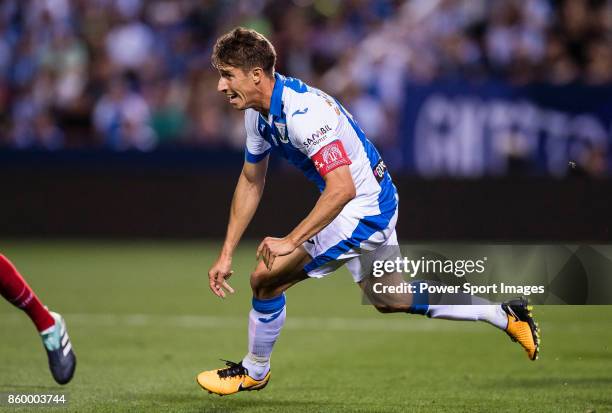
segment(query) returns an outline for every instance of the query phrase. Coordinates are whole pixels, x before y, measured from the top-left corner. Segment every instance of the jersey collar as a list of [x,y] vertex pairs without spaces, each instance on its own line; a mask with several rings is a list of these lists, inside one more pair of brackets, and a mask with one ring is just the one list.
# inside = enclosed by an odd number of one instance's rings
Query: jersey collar
[[275,72],[274,74],[275,82],[271,98],[270,105],[270,113],[274,116],[280,117],[282,113],[282,97],[284,85],[285,77]]

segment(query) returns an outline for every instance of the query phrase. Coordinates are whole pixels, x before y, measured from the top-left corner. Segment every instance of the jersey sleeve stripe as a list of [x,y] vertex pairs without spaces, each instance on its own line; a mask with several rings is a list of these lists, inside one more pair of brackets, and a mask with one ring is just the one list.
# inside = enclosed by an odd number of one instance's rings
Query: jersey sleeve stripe
[[245,149],[245,160],[250,163],[257,163],[264,159],[271,151],[272,148],[268,148],[267,150],[260,154],[253,154],[248,151],[248,149]]

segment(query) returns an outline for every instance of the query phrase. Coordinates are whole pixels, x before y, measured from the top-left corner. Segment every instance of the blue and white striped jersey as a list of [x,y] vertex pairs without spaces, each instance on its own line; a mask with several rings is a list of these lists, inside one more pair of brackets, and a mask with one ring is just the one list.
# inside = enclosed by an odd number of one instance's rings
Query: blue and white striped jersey
[[267,120],[255,109],[246,109],[245,114],[245,125],[247,134],[245,158],[247,162],[255,163],[260,161],[273,151],[277,152],[298,168],[323,191],[326,183],[321,176],[341,165],[349,165],[356,190],[356,197],[344,208],[343,213],[354,213],[363,217],[390,213],[397,208],[397,191],[387,170],[377,150],[368,139],[347,110],[336,100],[320,90],[310,87],[298,79],[283,76],[275,72],[276,80],[271,99],[270,112]]

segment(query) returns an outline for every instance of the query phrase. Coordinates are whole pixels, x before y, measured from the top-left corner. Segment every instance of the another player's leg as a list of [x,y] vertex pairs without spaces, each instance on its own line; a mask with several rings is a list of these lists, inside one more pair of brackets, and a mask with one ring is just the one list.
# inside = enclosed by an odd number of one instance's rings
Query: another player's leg
[[55,380],[60,384],[66,384],[72,379],[76,365],[76,360],[63,318],[60,314],[48,311],[14,266],[7,258],[0,254],[0,294],[8,301],[25,312],[30,318],[41,336],[48,357],[50,370]]
[[291,254],[281,257],[276,257],[272,271],[267,270],[264,263],[260,262],[250,278],[253,293],[252,308],[249,314],[249,343],[248,352],[241,362],[237,363],[226,361],[227,367],[203,372],[198,375],[197,380],[200,386],[212,393],[227,395],[242,391],[260,390],[266,386],[270,377],[270,357],[275,343],[285,322],[285,297],[284,292],[293,285],[309,277],[302,269],[310,259],[304,248],[300,247]]
[[55,321],[50,312],[46,309],[14,266],[6,257],[0,254],[0,294],[10,303],[24,311],[29,317],[39,332],[45,331],[54,325]]
[[[484,321],[506,332],[512,340],[518,342],[525,350],[530,359],[534,360],[538,357],[539,349],[539,329],[533,318],[526,299],[512,300],[502,304],[495,304],[483,298],[466,294],[454,294],[450,295],[440,294],[432,296],[426,292],[420,292],[419,286],[422,281],[415,281],[411,283],[417,287],[415,294],[378,294],[374,292],[373,283],[382,282],[388,285],[399,285],[405,281],[400,274],[389,274],[382,278],[367,277],[359,283],[369,301],[381,312],[404,312],[425,315],[431,318],[468,321]],[[435,282],[427,281],[430,285]]]

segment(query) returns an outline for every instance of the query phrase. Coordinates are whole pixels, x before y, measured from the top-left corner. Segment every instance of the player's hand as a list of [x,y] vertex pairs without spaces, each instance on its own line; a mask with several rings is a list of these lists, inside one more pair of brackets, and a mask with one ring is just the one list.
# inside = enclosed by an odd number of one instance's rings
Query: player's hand
[[230,293],[234,293],[234,290],[227,282],[233,273],[231,269],[231,258],[220,256],[215,263],[210,269],[208,273],[209,277],[209,286],[213,293],[219,297],[224,298],[226,297],[226,291]]
[[297,247],[293,241],[288,238],[280,238],[266,237],[260,244],[257,250],[257,259],[262,258],[268,270],[271,270],[275,259],[278,256],[284,256],[293,252]]

